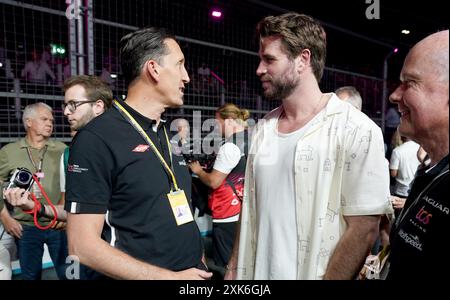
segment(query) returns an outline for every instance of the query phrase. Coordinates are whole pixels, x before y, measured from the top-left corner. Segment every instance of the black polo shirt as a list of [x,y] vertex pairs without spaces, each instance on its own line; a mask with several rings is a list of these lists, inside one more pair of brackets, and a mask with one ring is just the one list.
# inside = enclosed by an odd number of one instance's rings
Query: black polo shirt
[[[450,267],[450,261],[448,257],[448,240],[450,224],[450,211],[449,178],[448,174],[441,176],[429,190],[422,193],[428,185],[449,163],[448,155],[432,169],[427,172],[423,170],[418,170],[410,192],[403,209],[407,213],[399,221],[398,227],[393,226],[390,237],[391,249],[388,279],[398,279],[402,280],[409,279],[428,279],[444,278]],[[418,202],[413,201],[420,196]]]
[[[114,107],[92,121],[77,134],[71,146],[67,180],[65,209],[69,212],[80,214],[106,214],[102,238],[112,245],[133,257],[151,264],[175,271],[197,266],[201,262],[202,252],[202,240],[197,226],[194,221],[178,227],[167,196],[170,190],[170,181],[167,173],[159,160],[142,137]],[[161,121],[156,133],[153,129],[155,122],[143,116],[124,103],[120,102],[142,127],[170,166],[169,150]],[[173,154],[173,168],[179,187],[184,190],[189,200],[191,196],[191,178],[182,156]]]

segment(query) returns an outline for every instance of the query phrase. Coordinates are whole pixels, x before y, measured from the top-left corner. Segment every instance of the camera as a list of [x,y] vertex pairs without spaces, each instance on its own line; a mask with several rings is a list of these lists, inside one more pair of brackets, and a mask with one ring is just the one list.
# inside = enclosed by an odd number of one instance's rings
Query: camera
[[28,169],[24,168],[17,168],[14,172],[10,179],[9,183],[6,189],[14,188],[15,187],[25,189],[26,191],[30,191],[34,182],[33,175]]
[[198,154],[190,153],[186,153],[188,154],[183,154],[184,159],[189,163],[196,161],[197,161],[201,164],[200,165],[208,167],[213,165],[216,156],[212,154],[209,155],[207,154],[202,153]]
[[200,153],[195,153],[194,149],[193,148],[193,144],[192,144],[188,146],[188,148],[183,151],[183,156],[186,162],[189,163],[196,161],[197,161],[208,170],[208,169],[212,169],[216,156],[215,153],[210,154]]

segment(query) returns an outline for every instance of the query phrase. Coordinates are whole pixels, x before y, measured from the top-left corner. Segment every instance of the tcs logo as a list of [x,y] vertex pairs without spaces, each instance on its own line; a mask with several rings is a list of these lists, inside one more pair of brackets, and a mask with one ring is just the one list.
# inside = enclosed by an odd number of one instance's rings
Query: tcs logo
[[432,218],[432,214],[427,211],[423,208],[426,208],[423,206],[416,215],[416,219],[425,225],[429,223],[430,219]]

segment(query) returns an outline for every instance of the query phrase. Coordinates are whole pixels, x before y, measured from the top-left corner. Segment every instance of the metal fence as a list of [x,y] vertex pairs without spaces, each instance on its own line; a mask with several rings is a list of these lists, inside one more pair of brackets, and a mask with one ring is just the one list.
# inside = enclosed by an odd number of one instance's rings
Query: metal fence
[[[118,44],[121,37],[132,30],[149,25],[167,27],[177,36],[186,57],[188,70],[191,80],[185,92],[185,106],[180,109],[170,110],[165,114],[171,118],[183,117],[191,121],[193,111],[201,111],[203,119],[214,117],[214,110],[222,103],[231,102],[250,110],[255,120],[280,104],[263,100],[260,84],[255,72],[259,60],[254,35],[255,24],[264,16],[277,13],[272,6],[258,5],[258,1],[225,1],[222,7],[226,19],[215,21],[207,15],[212,8],[211,1],[201,0],[82,0],[50,1],[36,0],[22,1],[0,0],[0,111],[0,145],[15,140],[25,133],[20,119],[22,111],[27,104],[39,101],[45,102],[55,109],[55,138],[66,141],[70,140],[70,130],[62,113],[61,104],[63,100],[61,87],[64,80],[73,74],[94,74],[99,76],[111,86],[116,97],[126,98],[126,89],[122,79],[118,54]],[[336,68],[326,68],[321,85],[323,91],[328,92],[344,85],[353,85],[359,90],[364,100],[363,111],[378,122],[382,115],[382,98],[383,79]],[[41,78],[30,78],[26,70],[38,65],[43,69]]]

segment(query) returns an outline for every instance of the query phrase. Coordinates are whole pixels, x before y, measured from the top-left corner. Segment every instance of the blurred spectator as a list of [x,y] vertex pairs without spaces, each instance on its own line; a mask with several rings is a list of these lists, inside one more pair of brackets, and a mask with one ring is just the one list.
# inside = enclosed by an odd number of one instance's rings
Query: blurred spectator
[[[388,107],[389,106],[385,116],[385,123],[384,140],[387,145],[391,145],[389,144],[392,138],[392,136],[397,129],[397,128],[400,123],[400,116],[396,107],[389,103]],[[387,158],[389,159],[393,148],[388,148],[387,154],[388,154]]]
[[0,47],[0,76],[12,79],[14,78],[14,75],[11,68],[11,62],[7,57],[7,51],[2,47]]
[[41,62],[45,62],[50,68],[51,69],[54,62],[54,58],[50,52],[48,48],[45,48],[42,53],[41,56]]
[[36,51],[32,51],[32,61],[27,62],[24,68],[21,73],[21,77],[29,81],[37,83],[46,83],[48,75],[53,81],[57,78],[54,73],[49,66],[47,62],[43,59],[38,55]]
[[202,63],[201,67],[198,68],[198,75],[202,77],[203,75],[203,78],[207,78],[208,79],[211,73],[210,74],[210,69],[207,67],[205,63]]
[[402,137],[398,129],[392,134],[390,146],[393,150],[394,149],[400,146],[404,143],[404,138],[402,138]]
[[392,155],[391,155],[389,168],[391,176],[395,179],[395,183],[391,192],[391,194],[404,199],[398,199],[393,203],[396,214],[397,215],[400,209],[402,209],[405,201],[409,193],[410,185],[420,163],[417,157],[417,154],[419,149],[419,145],[407,137],[402,137],[403,144],[393,149]]
[[190,127],[189,123],[186,119],[180,118],[175,120],[174,121],[175,125],[178,133],[179,141],[178,140],[179,145],[183,145],[189,142]]
[[[4,247],[2,243],[0,243],[0,280],[7,280],[11,279],[12,274],[11,267],[11,260],[9,251]],[[1,232],[0,235],[4,236]],[[0,239],[1,241],[1,236]]]
[[344,87],[337,88],[335,92],[336,94],[341,100],[346,101],[353,105],[356,108],[361,111],[362,109],[362,99],[360,94],[356,88],[352,86],[344,86]]
[[106,83],[112,90],[114,90],[114,86],[115,80],[111,77],[111,73],[109,71],[106,67],[103,67],[102,71],[99,77],[100,77],[102,81]]
[[199,83],[199,88],[201,92],[204,92],[208,90],[211,79],[211,72],[209,68],[205,63],[202,63],[201,67],[199,67],[197,71]]
[[99,76],[103,82],[104,82],[112,89],[110,90],[115,90],[115,84],[116,82],[115,77],[113,74],[117,68],[116,66],[115,59],[113,55],[112,49],[109,49],[109,53],[103,59],[103,65],[101,74]]
[[172,150],[176,155],[187,154],[189,151],[190,143],[190,127],[189,123],[186,119],[182,118],[177,119],[173,120],[170,126],[171,131],[177,130],[177,134],[173,136],[170,142],[172,146]]
[[220,107],[216,112],[216,117],[221,133],[226,138],[225,142],[220,148],[212,170],[211,172],[205,172],[198,161],[192,161],[189,165],[193,173],[197,175],[203,183],[211,188],[208,203],[213,219],[213,254],[216,265],[223,268],[227,265],[231,254],[234,240],[236,235],[237,225],[239,218],[243,193],[245,171],[248,152],[248,140],[247,125],[246,121],[249,117],[250,113],[245,109],[241,109],[234,104],[228,103]]
[[66,58],[64,62],[63,75],[63,81],[65,81],[71,77],[71,65],[69,60],[67,59]]
[[249,94],[249,89],[247,85],[247,81],[245,80],[241,80],[240,83],[240,98],[245,101],[248,98]]

